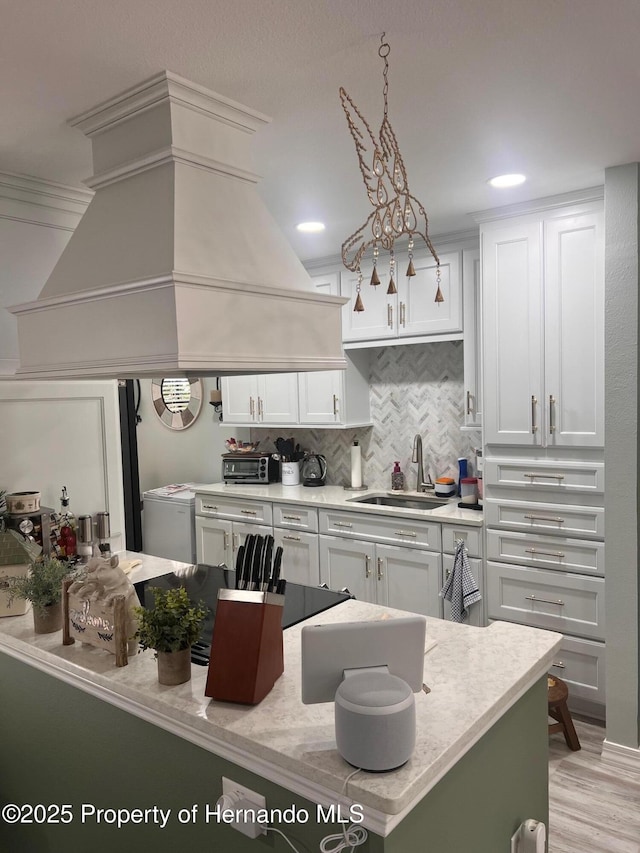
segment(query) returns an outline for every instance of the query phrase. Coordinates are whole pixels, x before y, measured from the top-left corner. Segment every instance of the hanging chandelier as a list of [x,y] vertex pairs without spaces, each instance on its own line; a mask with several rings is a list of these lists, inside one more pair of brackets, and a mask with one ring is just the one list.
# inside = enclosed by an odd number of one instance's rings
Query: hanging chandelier
[[358,275],[354,312],[364,311],[361,289],[362,279],[361,264],[366,251],[373,246],[373,268],[370,283],[374,287],[381,284],[377,268],[381,248],[389,253],[389,276],[388,294],[397,294],[396,279],[395,240],[408,235],[408,265],[406,274],[408,278],[415,276],[413,261],[414,237],[421,237],[436,262],[436,289],[435,302],[444,302],[440,284],[440,262],[428,234],[428,219],[424,206],[410,193],[406,171],[395,134],[388,118],[388,77],[390,45],[384,41],[386,33],[382,33],[378,54],[384,61],[383,79],[384,115],[377,140],[368,123],[344,88],[340,88],[340,99],[355,146],[368,197],[374,209],[362,226],[342,244],[342,259],[345,267]]

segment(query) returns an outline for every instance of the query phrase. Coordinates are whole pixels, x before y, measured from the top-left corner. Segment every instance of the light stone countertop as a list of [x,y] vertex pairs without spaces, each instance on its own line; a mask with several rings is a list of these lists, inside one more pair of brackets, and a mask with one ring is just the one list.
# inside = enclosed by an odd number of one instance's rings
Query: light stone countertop
[[221,482],[208,485],[198,485],[196,491],[203,494],[241,498],[261,499],[276,502],[296,503],[331,509],[336,509],[387,515],[480,527],[483,523],[483,513],[480,511],[458,508],[459,498],[451,498],[447,504],[433,509],[410,509],[357,503],[357,499],[362,497],[384,495],[410,497],[422,497],[431,496],[433,492],[421,493],[414,491],[388,491],[377,489],[356,492],[346,490],[340,486],[309,487],[299,486],[288,486],[277,483],[265,485],[246,485],[226,484]]
[[[335,751],[333,704],[303,705],[300,696],[300,624],[284,631],[285,671],[268,696],[259,705],[251,707],[217,702],[204,697],[207,668],[193,665],[191,682],[177,687],[159,686],[153,651],[143,652],[130,659],[128,666],[116,669],[112,655],[80,644],[62,647],[61,634],[34,635],[31,613],[0,619],[0,651],[142,718],[308,798],[324,804],[337,801],[346,777],[354,770]],[[348,783],[348,796],[365,807],[365,825],[386,836],[415,805],[539,678],[546,674],[561,640],[561,634],[498,621],[486,628],[476,628],[427,617],[427,637],[437,643],[425,656],[424,681],[431,691],[416,694],[417,737],[414,755],[400,770],[383,774],[359,773]],[[306,624],[366,620],[402,616],[406,613],[351,599],[311,619]],[[122,559],[143,558],[143,568],[136,570],[140,576],[189,566],[123,551]]]

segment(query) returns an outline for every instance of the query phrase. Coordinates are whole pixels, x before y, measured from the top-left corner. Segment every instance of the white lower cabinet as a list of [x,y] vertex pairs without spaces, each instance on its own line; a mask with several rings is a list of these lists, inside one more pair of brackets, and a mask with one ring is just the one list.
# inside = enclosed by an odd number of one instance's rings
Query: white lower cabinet
[[439,598],[441,563],[441,554],[397,546],[391,546],[324,535],[320,535],[320,580],[333,589],[342,589],[346,587],[357,599],[435,617],[441,617],[441,602]]
[[561,645],[550,668],[550,672],[558,676],[568,684],[572,699],[577,699],[596,704],[605,704],[605,643],[580,638],[564,637]]
[[273,528],[274,547],[282,546],[283,552],[281,576],[288,581],[309,586],[318,586],[320,582],[318,534],[288,529]]
[[207,518],[196,516],[195,522],[196,528],[196,547],[198,563],[209,565],[220,565],[224,563],[228,568],[235,570],[236,557],[239,546],[243,544],[249,534],[267,535],[271,533],[271,526],[253,524],[246,522],[239,522],[222,519]]
[[[464,623],[476,627],[483,627],[485,623],[484,616],[484,601],[485,595],[483,579],[483,568],[482,559],[475,557],[469,557],[470,570],[477,583],[483,599],[470,606],[467,617]],[[454,562],[454,554],[443,554],[443,573],[441,586],[443,586],[452,571]],[[449,601],[443,600],[443,617],[449,621],[451,613],[451,605]]]

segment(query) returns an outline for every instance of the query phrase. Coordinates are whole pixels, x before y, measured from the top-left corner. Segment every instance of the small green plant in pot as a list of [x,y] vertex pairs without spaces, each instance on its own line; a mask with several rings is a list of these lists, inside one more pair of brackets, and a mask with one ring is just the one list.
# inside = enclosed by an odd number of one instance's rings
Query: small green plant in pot
[[43,557],[33,562],[28,573],[21,576],[7,578],[9,603],[16,598],[26,599],[33,604],[34,625],[35,633],[52,633],[62,628],[62,581],[67,577],[73,574],[73,570],[66,564],[54,558]]
[[154,587],[150,589],[154,599],[154,609],[149,609],[142,607],[134,608],[138,619],[138,629],[135,635],[143,649],[155,649],[158,665],[158,679],[161,684],[178,685],[191,679],[190,647],[199,637],[207,611],[203,605],[193,605],[189,599],[184,586],[166,590]]

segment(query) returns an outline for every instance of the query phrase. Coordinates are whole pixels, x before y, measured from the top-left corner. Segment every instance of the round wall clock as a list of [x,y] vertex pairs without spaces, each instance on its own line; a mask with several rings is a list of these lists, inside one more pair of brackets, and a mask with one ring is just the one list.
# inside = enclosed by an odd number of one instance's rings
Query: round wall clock
[[203,395],[203,385],[201,379],[176,378],[163,378],[161,379],[153,379],[151,389],[154,408],[157,415],[164,425],[173,430],[182,430],[188,428],[196,419],[201,410]]

